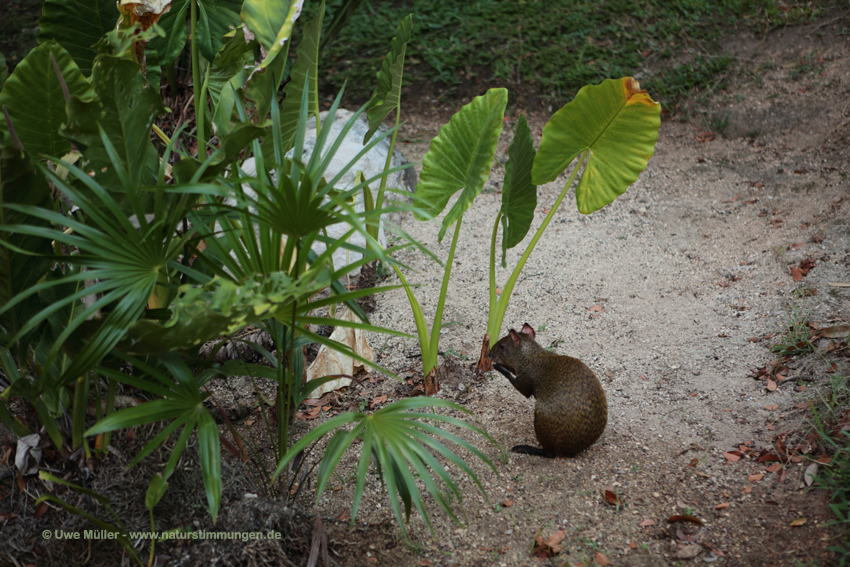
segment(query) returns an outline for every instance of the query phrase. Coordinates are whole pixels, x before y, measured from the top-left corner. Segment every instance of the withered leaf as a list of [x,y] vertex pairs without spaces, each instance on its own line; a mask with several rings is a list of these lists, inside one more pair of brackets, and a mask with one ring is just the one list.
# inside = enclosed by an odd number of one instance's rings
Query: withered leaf
[[779,456],[774,454],[766,454],[758,458],[757,462],[759,463],[769,461],[779,461],[781,460]]
[[801,270],[797,267],[792,267],[791,269],[791,273],[792,277],[795,282],[799,282],[802,280],[803,276],[804,275],[802,270]]
[[680,515],[675,515],[668,518],[667,522],[671,523],[678,522],[689,522],[697,524],[701,526],[705,524],[698,518],[694,516],[686,514]]
[[762,473],[757,473],[759,474],[754,474],[750,475],[747,477],[748,481],[753,482],[757,482],[761,480],[764,476],[764,474]]
[[804,474],[804,481],[807,486],[811,486],[814,482],[814,478],[818,472],[818,463],[811,463],[807,468]]
[[532,555],[543,555],[546,557],[553,557],[562,551],[561,542],[565,539],[566,535],[564,530],[557,530],[548,538],[544,538],[542,535],[537,537],[535,541],[535,545],[532,551]]
[[797,527],[805,525],[807,522],[807,518],[803,517],[795,520],[790,523],[791,528],[792,527]]
[[648,527],[654,525],[655,525],[656,521],[649,519],[645,519],[640,522],[639,526],[642,527]]
[[595,559],[596,564],[603,566],[611,565],[611,563],[609,559],[603,554],[599,552],[596,552]]
[[715,506],[716,511],[717,510],[720,510],[728,508],[730,505],[730,503],[729,502],[725,502]]
[[780,464],[776,464],[767,468],[766,471],[769,473],[774,473],[783,468],[784,467]]
[[773,380],[769,378],[768,377],[767,382],[766,389],[769,391],[775,391],[777,388],[777,383]]
[[608,486],[603,492],[603,496],[606,502],[612,505],[618,505],[622,506],[623,504],[622,500],[618,496],[614,491],[612,487]]
[[732,463],[736,462],[741,458],[742,454],[738,451],[735,451],[731,452],[726,452],[722,453],[725,458],[730,462]]

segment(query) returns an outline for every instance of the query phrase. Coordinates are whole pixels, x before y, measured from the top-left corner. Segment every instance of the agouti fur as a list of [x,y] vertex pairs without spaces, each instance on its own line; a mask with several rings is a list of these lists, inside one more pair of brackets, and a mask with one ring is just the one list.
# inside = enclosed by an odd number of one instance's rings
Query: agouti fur
[[535,433],[543,451],[525,445],[514,447],[513,451],[535,454],[548,457],[559,455],[572,456],[593,444],[602,435],[607,423],[607,402],[604,390],[596,376],[587,366],[577,359],[547,351],[536,342],[534,329],[526,323],[519,334],[513,329],[492,347],[489,354],[495,368],[506,376],[516,389],[526,397],[534,396],[536,400],[534,418]]

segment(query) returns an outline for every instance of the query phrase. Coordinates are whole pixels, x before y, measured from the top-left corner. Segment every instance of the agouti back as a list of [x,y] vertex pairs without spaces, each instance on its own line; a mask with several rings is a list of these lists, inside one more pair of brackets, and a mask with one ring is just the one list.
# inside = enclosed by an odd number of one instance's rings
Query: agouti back
[[[536,436],[544,452],[572,456],[593,444],[602,435],[607,423],[607,401],[603,388],[595,375],[587,366],[577,359],[547,351],[536,342],[533,328],[526,323],[519,334],[513,329],[492,347],[490,356],[495,368],[507,377],[520,393],[527,397],[536,397],[534,424]],[[554,456],[530,450],[527,446],[513,447],[516,452],[531,452],[545,456]]]

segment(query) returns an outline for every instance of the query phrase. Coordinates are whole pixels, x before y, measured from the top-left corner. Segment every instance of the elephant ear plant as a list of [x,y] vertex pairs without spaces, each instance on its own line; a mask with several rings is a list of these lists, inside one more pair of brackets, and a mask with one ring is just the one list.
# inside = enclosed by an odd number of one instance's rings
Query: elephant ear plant
[[[478,367],[483,371],[490,369],[489,350],[498,339],[511,294],[525,264],[579,173],[583,170],[576,189],[576,201],[579,212],[589,214],[612,202],[637,180],[654,151],[660,125],[661,108],[631,76],[583,87],[572,101],[555,113],[544,127],[540,146],[535,155],[525,120],[521,119],[509,153],[501,208],[495,221],[491,241],[489,307],[488,323]],[[547,215],[530,241],[498,297],[495,278],[495,249],[499,221],[503,221],[502,248],[502,263],[505,267],[505,250],[521,242],[528,231],[536,203],[536,186],[556,180],[573,163],[573,171]]]
[[[590,214],[616,199],[636,180],[653,154],[660,124],[660,105],[652,100],[632,77],[583,87],[573,100],[555,113],[544,128],[539,150],[535,152],[530,131],[524,117],[520,117],[508,154],[501,206],[493,226],[490,250],[490,283],[488,323],[478,367],[483,371],[490,370],[489,349],[497,341],[512,291],[525,264],[579,173],[583,171],[576,190],[577,205],[581,213]],[[439,337],[449,280],[463,216],[488,180],[503,122],[508,91],[501,89],[492,89],[461,109],[433,140],[425,156],[417,192],[417,220],[430,220],[441,214],[453,196],[458,198],[442,219],[438,237],[441,241],[451,226],[455,225],[430,336],[423,312],[410,286],[400,270],[396,269],[413,311],[422,355],[427,395],[438,391],[437,360]],[[502,265],[505,266],[506,251],[523,241],[530,228],[537,201],[537,186],[557,179],[573,163],[573,171],[551,209],[530,241],[499,296],[496,284],[496,243],[500,224],[502,228]]]

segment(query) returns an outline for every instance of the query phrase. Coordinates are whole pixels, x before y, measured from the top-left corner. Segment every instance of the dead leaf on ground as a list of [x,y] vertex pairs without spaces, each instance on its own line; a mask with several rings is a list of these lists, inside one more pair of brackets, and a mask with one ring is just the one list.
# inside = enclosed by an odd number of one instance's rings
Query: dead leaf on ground
[[548,538],[544,538],[542,535],[537,537],[535,541],[535,545],[532,551],[532,556],[552,557],[560,553],[563,549],[560,544],[565,539],[566,535],[565,530],[557,530]]
[[623,502],[614,491],[613,487],[609,486],[603,491],[603,496],[606,502],[613,505],[623,506]]
[[777,383],[773,380],[769,378],[767,380],[766,389],[769,391],[775,391],[777,388]]
[[512,507],[514,503],[515,502],[511,499],[506,501],[503,504],[503,506],[508,507]]
[[654,525],[655,525],[656,521],[649,519],[645,519],[640,522],[639,526],[642,527],[648,527]]
[[790,523],[791,528],[792,527],[797,527],[805,525],[807,522],[807,518],[803,517],[795,520]]
[[717,510],[720,510],[728,508],[730,505],[730,503],[729,502],[725,502],[715,506],[716,511]]
[[370,402],[370,409],[373,409],[377,406],[386,402],[387,400],[387,395],[383,395],[372,399]]
[[738,461],[743,455],[740,451],[733,451],[729,452],[725,452],[721,454],[726,458],[728,462],[733,463]]
[[602,306],[598,305],[594,305],[588,309],[589,311],[596,312],[603,312],[604,310],[604,308]]
[[694,516],[687,514],[683,514],[681,515],[675,515],[668,518],[667,522],[671,523],[678,522],[688,522],[697,524],[701,526],[705,524],[698,518]]
[[595,559],[596,564],[603,566],[611,565],[611,563],[609,559],[603,554],[599,552],[596,552]]

